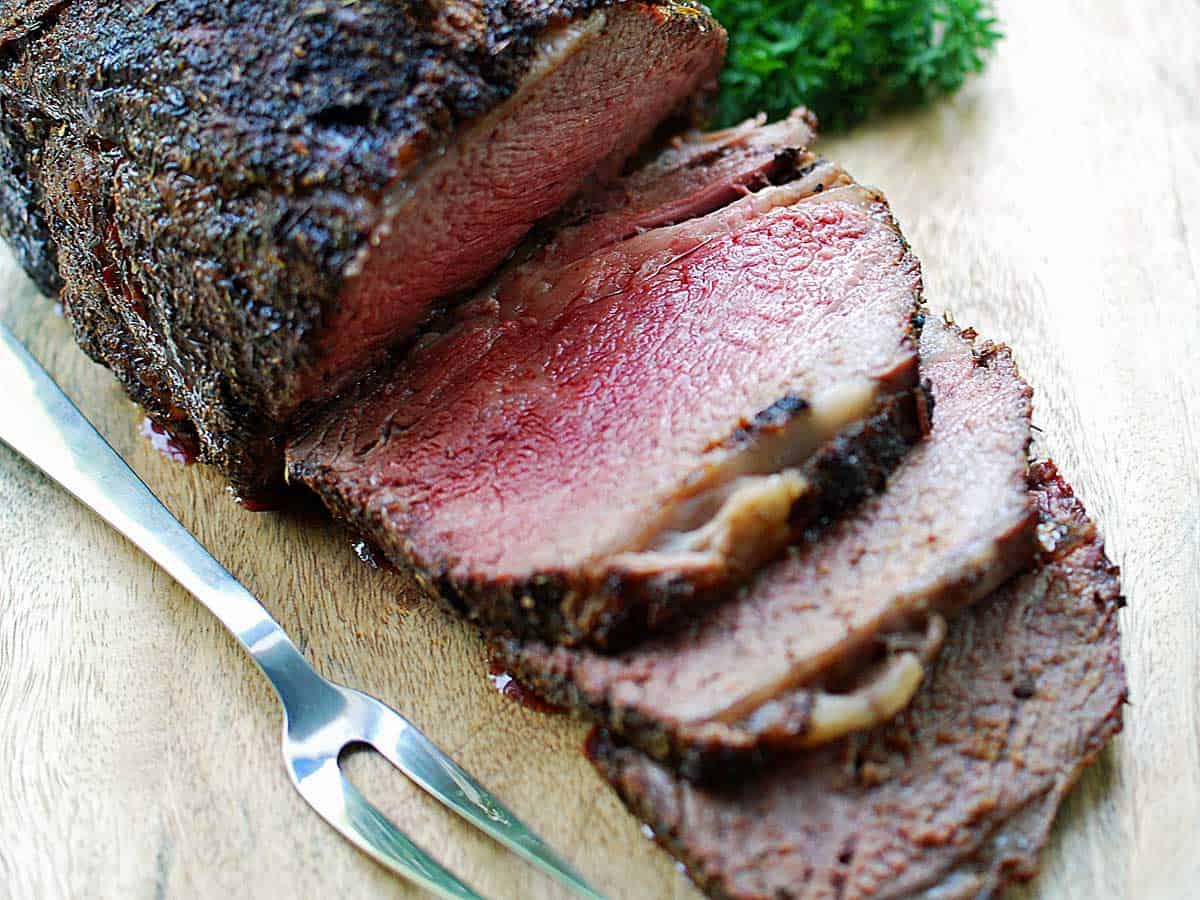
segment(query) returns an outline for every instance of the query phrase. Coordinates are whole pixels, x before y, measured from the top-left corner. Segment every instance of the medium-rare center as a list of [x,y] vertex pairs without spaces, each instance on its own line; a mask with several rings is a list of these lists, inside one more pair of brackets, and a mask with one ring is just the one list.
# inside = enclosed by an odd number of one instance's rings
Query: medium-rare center
[[465,307],[447,329],[429,335],[387,376],[324,413],[289,449],[290,470],[399,563],[409,564],[485,626],[562,642],[608,643],[660,622],[743,579],[785,547],[826,489],[845,493],[847,468],[887,470],[919,434],[915,325],[920,309],[920,273],[881,196],[851,182],[837,167],[785,144],[765,153],[753,126],[728,133],[705,153],[678,147],[592,204],[585,218],[515,264]]

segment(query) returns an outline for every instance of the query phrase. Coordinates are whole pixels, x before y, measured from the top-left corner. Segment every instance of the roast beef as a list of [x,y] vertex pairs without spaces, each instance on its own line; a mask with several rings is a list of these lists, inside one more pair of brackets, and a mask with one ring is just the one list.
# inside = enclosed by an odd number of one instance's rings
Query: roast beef
[[431,307],[489,274],[537,220],[558,208],[592,177],[615,171],[665,118],[689,105],[713,78],[724,48],[724,33],[701,8],[673,1],[609,3],[605,0],[415,2],[298,0],[162,0],[156,3],[20,0],[7,4],[0,22],[0,166],[0,222],[27,268],[46,291],[64,283],[63,300],[85,350],[115,371],[135,398],[175,431],[195,432],[203,459],[222,465],[241,487],[279,479],[281,430],[297,410],[344,385],[425,320]]
[[1126,688],[1119,650],[1117,611],[1121,604],[1117,570],[1109,563],[1100,540],[1071,491],[1048,464],[1035,468],[1033,491],[1040,514],[1041,557],[1034,568],[953,620],[941,655],[911,706],[887,725],[802,755],[737,782],[700,788],[637,751],[598,734],[589,746],[593,760],[633,812],[651,826],[660,842],[683,861],[698,885],[715,898],[886,900],[905,897],[993,898],[1006,883],[1032,877],[1058,805],[1086,766],[1121,727]]
[[941,641],[942,613],[986,595],[1028,563],[1034,551],[1034,514],[1025,479],[1030,429],[1030,389],[1017,372],[1008,349],[975,342],[946,323],[927,323],[921,336],[921,369],[934,397],[932,434],[904,459],[883,490],[820,536],[764,570],[740,595],[685,629],[614,656],[505,639],[496,640],[498,654],[516,676],[553,701],[580,707],[629,741],[698,779],[771,750],[813,746],[871,725],[901,710],[917,689],[926,663]]
[[[395,563],[416,567],[429,584],[489,629],[565,642],[614,646],[718,594],[782,550],[802,521],[875,484],[920,433],[914,318],[920,309],[919,270],[880,196],[851,183],[836,166],[771,142],[751,128],[716,139],[705,153],[694,138],[595,202],[588,216],[508,271],[465,307],[454,326],[417,346],[387,378],[327,410],[288,450],[291,475],[315,489],[333,510],[371,538]],[[807,128],[796,118],[783,131]]]

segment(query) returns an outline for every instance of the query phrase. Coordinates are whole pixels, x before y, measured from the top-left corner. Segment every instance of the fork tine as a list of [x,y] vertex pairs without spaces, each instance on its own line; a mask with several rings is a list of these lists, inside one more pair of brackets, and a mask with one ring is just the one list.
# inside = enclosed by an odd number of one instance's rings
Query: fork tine
[[342,774],[336,758],[327,758],[320,766],[305,772],[289,767],[295,785],[302,796],[322,817],[348,840],[379,863],[417,885],[447,900],[484,900],[481,896],[418,847],[360,793]]
[[359,694],[372,705],[377,704],[372,746],[420,787],[478,828],[526,860],[551,875],[580,895],[595,900],[604,900],[603,895],[590,886],[579,874],[497,799],[399,713],[365,695]]

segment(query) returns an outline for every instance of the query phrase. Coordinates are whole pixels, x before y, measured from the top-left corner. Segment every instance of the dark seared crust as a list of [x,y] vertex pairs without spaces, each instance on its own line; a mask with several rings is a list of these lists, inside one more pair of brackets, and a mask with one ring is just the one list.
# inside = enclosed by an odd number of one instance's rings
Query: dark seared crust
[[548,23],[573,19],[601,5],[593,0],[503,3],[492,0],[439,4],[361,0],[352,4],[305,0],[211,2],[207,0],[163,0],[155,3],[28,0],[14,4],[8,20],[41,19],[57,8],[57,17],[4,69],[4,91],[24,90],[31,103],[77,130],[120,145],[132,163],[155,170],[174,171],[242,193],[254,185],[299,196],[321,189],[351,194],[380,189],[407,171],[396,167],[394,147],[413,147],[399,158],[411,168],[429,150],[450,139],[459,124],[485,113],[513,92],[533,57],[537,35]]
[[[585,639],[593,645],[614,649],[674,621],[684,610],[691,611],[722,596],[715,588],[710,594],[695,585],[660,577],[614,576],[600,586],[582,582],[579,572],[548,573],[520,583],[482,580],[466,583],[422,567],[408,547],[408,556],[395,562],[408,566],[425,589],[491,634],[576,643]],[[844,431],[820,451],[802,468],[813,489],[794,510],[794,523],[798,532],[826,517],[831,518],[881,484],[926,429],[928,397],[922,387],[891,395],[882,402],[874,415]],[[380,524],[371,520],[371,513],[358,506],[348,506],[338,491],[320,489],[329,482],[299,468],[291,476],[314,487],[328,508],[359,534],[380,534]],[[591,601],[580,605],[575,598],[591,596]]]
[[16,44],[43,29],[53,22],[57,11],[68,5],[71,0],[6,0],[0,11],[0,51],[8,50]]
[[[68,308],[92,356],[115,370],[130,393],[165,425],[198,431],[202,459],[220,466],[242,486],[277,480],[282,473],[276,441],[298,399],[299,374],[312,357],[315,335],[340,294],[344,272],[378,219],[383,191],[413,174],[463,126],[509,97],[529,67],[539,33],[549,25],[582,17],[608,0],[478,0],[438,5],[369,0],[348,4],[326,0],[163,0],[154,3],[26,0],[8,4],[0,19],[0,100],[5,106],[0,149],[5,205],[0,225],[44,290],[56,289],[52,237],[74,261],[61,267],[71,296]],[[29,168],[52,132],[99,190],[89,195],[62,177],[44,187],[44,217],[37,212],[49,167]],[[660,7],[664,27],[694,33],[699,13],[666,1]],[[109,309],[114,294],[140,295],[144,327]],[[150,401],[139,372],[146,362],[170,366],[156,375],[162,394]],[[121,288],[92,279],[118,247]],[[76,232],[79,220],[105,224],[102,232]],[[51,123],[32,134],[18,133],[26,121]],[[98,248],[102,259],[83,259]]]
[[18,261],[44,294],[55,296],[61,287],[54,244],[42,211],[43,200],[39,177],[41,149],[49,129],[49,122],[27,108],[17,99],[0,96],[0,233],[8,237]]
[[241,419],[251,415],[228,390],[228,381],[216,375],[190,381],[185,376],[189,366],[180,360],[174,344],[160,337],[171,328],[170,305],[153,301],[144,291],[145,280],[137,277],[138,260],[128,253],[115,220],[114,186],[120,181],[123,156],[113,147],[83,145],[69,131],[60,131],[51,136],[42,149],[46,161],[43,184],[54,209],[53,229],[58,238],[58,261],[64,284],[61,296],[81,348],[94,359],[110,367],[133,400],[145,408],[153,419],[193,444],[203,435],[207,457],[219,456],[258,484],[270,481],[258,457],[278,452],[271,434],[260,434],[254,447],[239,439]]
[[[914,444],[928,434],[934,403],[928,384],[920,383],[913,390],[885,399],[872,417],[846,430],[805,466],[804,473],[817,487],[793,508],[792,519],[798,534],[809,540],[865,497],[881,489],[889,476]],[[920,334],[910,333],[915,342]],[[919,325],[914,325],[913,332],[919,332]]]
[[997,896],[1008,883],[1032,879],[1058,807],[1079,776],[1120,728],[1127,691],[1120,654],[1117,612],[1123,605],[1117,569],[1108,560],[1097,531],[1051,463],[1032,466],[1031,485],[1039,508],[1041,555],[1036,567],[957,619],[935,670],[908,711],[889,724],[726,786],[694,787],[634,749],[618,745],[599,729],[588,740],[588,754],[631,811],[654,829],[656,840],[685,864],[693,880],[711,897],[732,900],[827,897],[897,900],[904,897],[977,898]]

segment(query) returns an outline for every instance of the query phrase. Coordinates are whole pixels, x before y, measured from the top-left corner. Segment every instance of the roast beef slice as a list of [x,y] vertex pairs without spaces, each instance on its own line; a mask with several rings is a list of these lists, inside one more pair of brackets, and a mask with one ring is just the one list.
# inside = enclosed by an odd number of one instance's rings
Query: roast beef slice
[[700,779],[735,762],[753,762],[768,752],[818,745],[897,713],[913,695],[944,628],[940,615],[986,595],[1028,563],[1034,551],[1034,512],[1025,481],[1032,393],[1018,373],[1008,349],[980,342],[943,322],[926,323],[921,336],[921,371],[933,397],[933,426],[929,437],[905,458],[882,491],[814,539],[798,544],[785,558],[763,569],[741,593],[686,628],[616,656],[505,639],[496,641],[497,651],[517,676],[556,702],[574,705],[651,754]]

